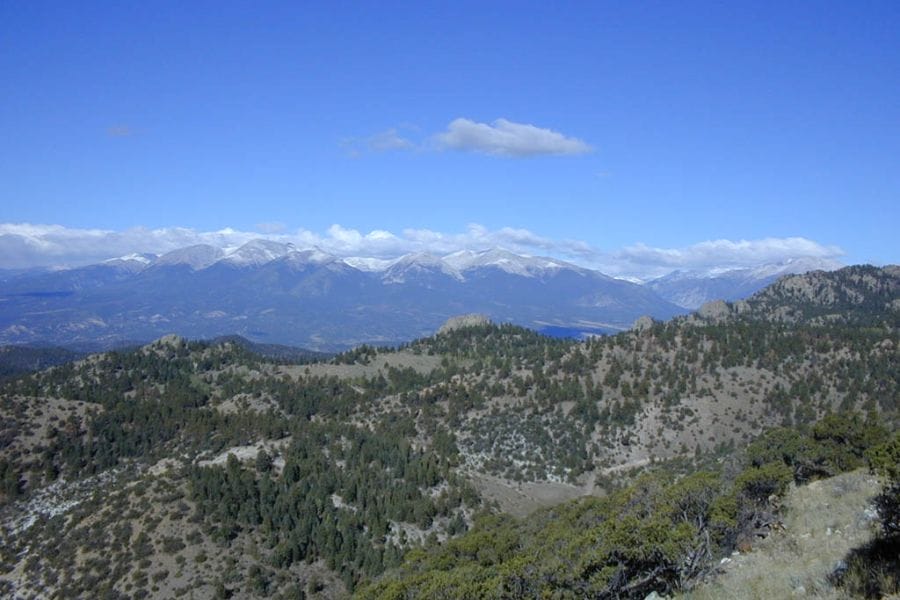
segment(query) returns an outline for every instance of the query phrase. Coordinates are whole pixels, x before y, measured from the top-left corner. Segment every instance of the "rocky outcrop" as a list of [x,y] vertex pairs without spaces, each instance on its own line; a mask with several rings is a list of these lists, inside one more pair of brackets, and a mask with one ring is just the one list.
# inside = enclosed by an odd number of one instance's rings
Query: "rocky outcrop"
[[710,321],[717,322],[725,320],[731,313],[729,306],[725,301],[720,300],[716,300],[705,303],[698,309],[698,315],[702,318]]
[[485,315],[477,314],[468,314],[450,318],[440,327],[437,333],[440,334],[468,327],[482,326],[490,324],[490,320]]
[[632,326],[632,330],[638,333],[646,331],[652,328],[654,322],[651,317],[645,315],[637,319]]

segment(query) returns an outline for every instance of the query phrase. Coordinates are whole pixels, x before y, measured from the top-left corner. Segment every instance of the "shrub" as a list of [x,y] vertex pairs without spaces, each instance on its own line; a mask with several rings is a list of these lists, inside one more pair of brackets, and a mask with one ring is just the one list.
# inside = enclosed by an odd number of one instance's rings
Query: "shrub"
[[887,479],[884,489],[875,501],[884,534],[888,536],[900,536],[900,432],[891,441],[871,449],[866,456],[873,472]]

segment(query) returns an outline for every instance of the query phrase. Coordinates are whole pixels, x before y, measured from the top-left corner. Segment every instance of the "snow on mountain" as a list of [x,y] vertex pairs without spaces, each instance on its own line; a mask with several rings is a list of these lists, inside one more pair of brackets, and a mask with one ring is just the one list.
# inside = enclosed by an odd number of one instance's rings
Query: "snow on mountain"
[[296,249],[292,243],[281,243],[263,239],[254,239],[227,254],[220,262],[240,267],[248,267],[259,266],[283,257]]
[[759,278],[768,277],[779,277],[783,275],[794,274],[801,274],[816,270],[831,271],[842,268],[844,265],[839,262],[834,260],[808,257],[801,257],[799,258],[789,259],[780,263],[764,265],[750,269],[754,276]]
[[345,264],[364,272],[381,272],[386,270],[400,259],[386,259],[371,257],[365,257],[355,256],[353,257],[347,257],[342,259]]
[[129,262],[135,262],[148,265],[159,256],[158,255],[149,253],[132,253],[104,261],[102,262],[106,263]]
[[[484,314],[499,322],[512,322],[538,328],[551,327],[567,333],[613,331],[628,328],[642,314],[663,320],[714,299],[735,300],[748,297],[783,275],[839,267],[835,262],[807,258],[750,267],[675,272],[642,285],[553,258],[521,255],[499,248],[477,251],[465,250],[442,256],[421,252],[390,259],[371,257],[342,257],[315,247],[300,249],[290,244],[258,239],[228,250],[209,245],[194,245],[159,256],[134,254],[75,269],[1,275],[6,295],[0,303],[0,338],[11,343],[41,339],[58,343],[91,340],[93,335],[121,339],[147,339],[174,330],[199,338],[238,332],[273,341],[315,346],[324,340],[338,348],[366,341],[394,342],[428,334],[452,315],[469,312]],[[100,333],[82,329],[86,313],[106,324]],[[17,337],[11,326],[34,333]],[[36,297],[45,309],[34,311]]]
[[453,267],[440,257],[426,253],[413,253],[401,257],[395,261],[385,270],[382,279],[384,283],[393,284],[406,282],[408,278],[439,274],[446,275],[460,281],[464,280],[458,270]]
[[[30,342],[39,338],[58,343],[98,339],[149,339],[171,331],[198,338],[237,333],[280,343],[337,348],[372,341],[392,343],[429,334],[455,314],[477,312],[500,322],[513,322],[537,328],[552,326],[570,333],[612,331],[628,328],[641,314],[663,319],[683,312],[648,289],[553,259],[518,255],[502,249],[457,253],[445,258],[427,253],[410,254],[396,259],[344,259],[317,248],[298,249],[288,244],[256,240],[227,251],[208,245],[191,246],[157,257],[147,266],[134,260],[126,263],[143,267],[137,270],[88,267],[77,270],[18,278],[14,286],[4,283],[7,296],[0,304],[0,333],[12,326],[27,328]],[[101,329],[83,329],[83,312],[106,323]],[[45,310],[33,311],[35,295],[49,291],[66,293],[40,296]],[[24,335],[10,333],[1,340],[22,341]]]
[[535,257],[524,255],[519,255],[500,248],[494,248],[484,251],[478,252],[467,250],[460,251],[444,256],[443,261],[457,271],[464,274],[468,270],[487,267],[497,268],[508,273],[528,277],[539,276],[551,271],[567,269],[583,273],[584,269],[572,264],[546,257]]
[[296,250],[292,250],[283,256],[277,258],[273,261],[278,261],[296,270],[303,270],[310,266],[324,266],[332,270],[340,270],[349,268],[345,261],[314,246],[313,248],[300,251]]
[[199,270],[209,266],[225,256],[224,251],[214,246],[203,244],[199,244],[175,250],[161,256],[152,262],[152,266],[163,266],[186,265],[190,267],[194,270]]
[[703,270],[677,270],[670,273],[653,281],[668,280],[668,281],[685,280],[710,279],[725,277],[752,279],[761,279],[791,274],[800,274],[816,270],[822,270],[829,271],[841,268],[842,264],[833,260],[808,257],[800,257],[777,263],[772,263],[749,267],[715,267]]
[[309,264],[324,264],[336,261],[359,271],[382,274],[382,282],[387,283],[403,283],[410,277],[438,273],[449,276],[459,281],[465,281],[465,272],[476,269],[493,268],[511,274],[526,277],[538,277],[564,269],[583,274],[587,273],[600,274],[557,259],[516,254],[501,248],[478,251],[463,250],[443,257],[423,252],[409,254],[392,259],[359,256],[340,258],[316,248],[299,251],[293,244],[256,239],[236,248],[223,250],[207,245],[197,245],[171,252],[151,261],[155,265],[167,265],[186,264],[196,271],[218,263],[243,268],[258,267],[276,260],[284,260],[296,267]]
[[155,261],[158,257],[157,255],[148,253],[138,254],[140,253],[133,253],[123,256],[105,260],[100,264],[104,266],[111,267],[128,271],[135,272],[141,271]]
[[841,267],[841,264],[833,260],[803,257],[789,260],[783,262],[743,268],[716,268],[700,271],[675,271],[645,284],[663,298],[685,308],[694,309],[711,300],[722,300],[731,301],[748,297],[773,282],[781,276],[792,274],[800,274],[816,270],[834,270]]

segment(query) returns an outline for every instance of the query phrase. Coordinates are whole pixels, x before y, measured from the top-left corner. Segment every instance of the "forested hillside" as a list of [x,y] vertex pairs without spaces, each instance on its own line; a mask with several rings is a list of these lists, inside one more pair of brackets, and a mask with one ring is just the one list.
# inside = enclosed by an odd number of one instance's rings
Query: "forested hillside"
[[[4,382],[0,391],[0,474],[2,481],[2,586],[13,597],[164,597],[192,593],[196,597],[345,596],[356,591],[366,597],[522,597],[553,592],[561,597],[635,597],[690,588],[711,575],[713,561],[778,524],[778,499],[793,479],[796,485],[869,465],[893,480],[900,385],[900,272],[895,268],[852,267],[838,271],[785,278],[744,302],[706,304],[698,313],[663,323],[642,318],[630,332],[580,342],[547,338],[519,327],[469,320],[398,348],[361,347],[334,357],[263,357],[231,339],[205,344],[170,336],[137,350],[102,354]],[[896,484],[886,488],[883,515],[896,506]],[[525,522],[512,517],[543,507]]]

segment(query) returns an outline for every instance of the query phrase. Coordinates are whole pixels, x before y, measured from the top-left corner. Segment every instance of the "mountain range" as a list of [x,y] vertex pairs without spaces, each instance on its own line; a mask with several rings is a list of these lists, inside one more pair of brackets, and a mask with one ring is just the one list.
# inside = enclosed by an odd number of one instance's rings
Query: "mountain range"
[[197,339],[238,334],[258,342],[296,345],[318,350],[340,350],[360,343],[391,344],[430,334],[451,315],[479,312],[498,322],[510,322],[547,332],[575,337],[626,330],[641,315],[662,320],[685,312],[712,298],[734,300],[750,295],[782,274],[832,266],[809,261],[716,273],[678,272],[642,285],[552,258],[525,256],[497,248],[478,252],[466,250],[443,256],[417,252],[390,260],[367,257],[340,258],[316,248],[304,249],[259,238],[236,248],[224,249],[209,245],[193,245],[161,255],[133,254],[78,268],[0,274],[0,344],[46,343],[65,345],[89,342],[113,347],[125,340],[149,340],[171,332]]

